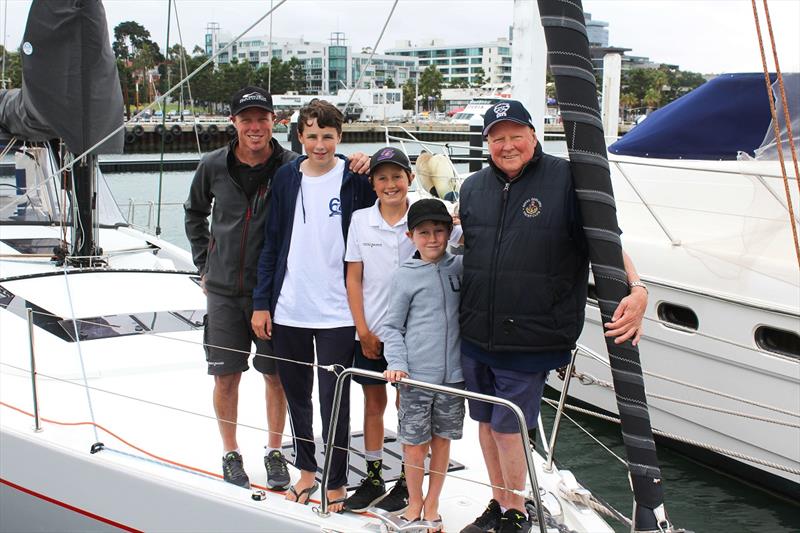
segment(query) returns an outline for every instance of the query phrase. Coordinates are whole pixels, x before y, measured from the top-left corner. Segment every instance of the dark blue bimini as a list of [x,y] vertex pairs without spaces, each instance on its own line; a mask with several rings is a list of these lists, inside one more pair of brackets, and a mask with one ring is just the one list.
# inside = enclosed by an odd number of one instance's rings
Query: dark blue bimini
[[[607,149],[611,154],[671,159],[736,160],[739,150],[752,156],[755,149],[761,145],[771,121],[768,96],[763,73],[746,73],[721,75],[653,113],[645,120]],[[775,76],[771,74],[771,81],[775,81]]]

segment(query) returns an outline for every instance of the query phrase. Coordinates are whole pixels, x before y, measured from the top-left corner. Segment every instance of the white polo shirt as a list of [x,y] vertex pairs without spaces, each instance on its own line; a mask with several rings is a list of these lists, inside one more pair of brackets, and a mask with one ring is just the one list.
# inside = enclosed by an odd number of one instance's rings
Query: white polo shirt
[[[376,200],[373,206],[355,211],[352,216],[349,230],[345,261],[363,263],[362,286],[363,302],[365,317],[369,330],[381,340],[385,337],[383,325],[389,304],[391,281],[398,267],[412,257],[416,250],[413,243],[406,234],[407,229],[407,211],[395,225],[389,225],[380,213],[379,204],[380,200]],[[457,244],[463,233],[460,226],[454,226],[450,239],[450,245]]]

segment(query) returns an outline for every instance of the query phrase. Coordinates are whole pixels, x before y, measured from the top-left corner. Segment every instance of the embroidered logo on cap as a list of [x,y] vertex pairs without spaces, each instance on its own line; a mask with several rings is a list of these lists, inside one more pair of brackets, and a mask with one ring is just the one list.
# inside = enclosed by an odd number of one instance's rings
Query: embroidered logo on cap
[[395,154],[394,150],[390,148],[387,148],[382,151],[379,155],[378,159],[379,161],[389,159],[391,159]]
[[244,95],[240,98],[239,103],[241,103],[253,100],[258,100],[265,101],[266,103],[267,100],[263,95],[257,92],[253,92]]
[[500,103],[495,106],[493,110],[497,118],[506,117],[511,104],[506,103]]

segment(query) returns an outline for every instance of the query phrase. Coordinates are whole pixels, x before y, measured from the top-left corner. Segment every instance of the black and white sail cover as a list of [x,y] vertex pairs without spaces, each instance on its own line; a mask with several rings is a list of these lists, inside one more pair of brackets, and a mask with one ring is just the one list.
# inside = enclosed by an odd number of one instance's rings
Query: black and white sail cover
[[[602,123],[597,97],[597,91],[582,7],[580,0],[539,0],[538,4],[547,44],[550,68],[555,80],[556,91],[566,136],[574,185],[578,198],[603,322],[609,321],[619,303],[629,292],[624,265]],[[606,340],[634,495],[638,505],[654,510],[664,502],[661,476],[650,422],[638,349],[629,341],[615,345],[612,338]]]
[[[81,154],[123,124],[123,102],[116,64],[110,44],[104,8],[100,0],[34,0],[30,10],[22,45],[20,49],[23,69],[23,88],[0,91],[0,126],[9,133],[27,141],[41,141],[61,137],[70,153]],[[124,132],[122,129],[91,153],[122,153]]]

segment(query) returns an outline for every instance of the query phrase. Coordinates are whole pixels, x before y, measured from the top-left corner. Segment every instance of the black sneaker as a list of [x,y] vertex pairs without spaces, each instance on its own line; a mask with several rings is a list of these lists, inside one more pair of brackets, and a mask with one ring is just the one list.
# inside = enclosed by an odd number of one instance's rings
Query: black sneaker
[[274,450],[264,457],[264,462],[267,473],[267,484],[270,489],[275,490],[283,490],[290,484],[290,477],[287,465],[287,461],[281,451]]
[[356,512],[364,512],[383,499],[386,494],[385,483],[380,479],[372,479],[366,478],[361,480],[361,485],[357,488],[353,495],[347,498],[344,503],[344,509]]
[[495,499],[491,499],[483,514],[476,518],[474,522],[468,525],[463,530],[462,528],[461,533],[477,533],[491,531],[498,529],[503,515],[499,504]]
[[502,516],[499,529],[497,529],[497,533],[526,533],[530,531],[531,527],[531,523],[526,514],[515,509],[511,508],[506,511]]
[[399,479],[395,484],[391,491],[378,503],[376,507],[390,513],[395,513],[395,514],[404,512],[408,506],[408,490],[405,479]]
[[238,453],[233,451],[226,454],[223,458],[222,462],[224,478],[224,481],[245,488],[250,488],[250,484],[249,479],[243,467],[243,461],[242,456]]

